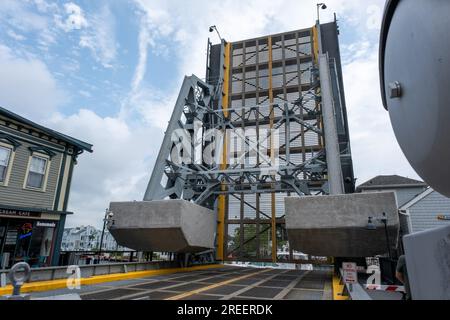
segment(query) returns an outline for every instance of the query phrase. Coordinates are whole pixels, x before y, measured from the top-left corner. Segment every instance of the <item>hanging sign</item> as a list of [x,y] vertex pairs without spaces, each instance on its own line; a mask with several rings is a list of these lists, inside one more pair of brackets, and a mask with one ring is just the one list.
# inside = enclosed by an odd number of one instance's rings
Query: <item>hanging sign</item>
[[54,228],[56,227],[56,223],[52,222],[44,222],[38,221],[36,225],[37,227]]
[[38,212],[26,211],[27,210],[12,209],[0,208],[0,215],[4,216],[21,217],[40,217],[42,213]]

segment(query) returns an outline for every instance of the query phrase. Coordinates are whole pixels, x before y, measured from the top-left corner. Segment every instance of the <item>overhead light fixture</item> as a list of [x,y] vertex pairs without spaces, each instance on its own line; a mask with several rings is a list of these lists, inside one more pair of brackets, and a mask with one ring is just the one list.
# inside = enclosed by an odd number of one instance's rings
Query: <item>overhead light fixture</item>
[[373,221],[373,217],[369,217],[368,220],[368,222],[366,228],[367,230],[372,231],[377,230],[377,228]]
[[317,21],[320,21],[320,9],[324,10],[328,8],[326,4],[324,3],[318,3],[317,6]]
[[209,27],[209,32],[211,33],[215,31],[216,31],[221,41],[223,40],[216,26],[217,25],[214,25]]

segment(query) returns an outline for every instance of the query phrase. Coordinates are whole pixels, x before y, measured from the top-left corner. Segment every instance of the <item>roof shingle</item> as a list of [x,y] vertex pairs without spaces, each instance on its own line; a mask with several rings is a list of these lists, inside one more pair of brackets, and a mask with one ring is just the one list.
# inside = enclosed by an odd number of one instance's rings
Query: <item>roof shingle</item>
[[77,139],[61,133],[45,127],[14,113],[13,112],[2,107],[0,107],[0,114],[7,117],[19,122],[23,123],[40,130],[51,136],[61,140],[82,150],[87,151],[91,153],[93,152],[93,145]]
[[357,190],[359,191],[365,189],[386,188],[395,186],[412,187],[425,187],[428,185],[422,181],[412,179],[396,175],[380,175],[358,186]]

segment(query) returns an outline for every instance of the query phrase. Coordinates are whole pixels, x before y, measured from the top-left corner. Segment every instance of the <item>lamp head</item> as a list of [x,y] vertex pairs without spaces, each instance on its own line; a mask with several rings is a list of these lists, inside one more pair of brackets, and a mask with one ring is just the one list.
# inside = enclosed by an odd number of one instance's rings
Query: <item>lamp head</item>
[[214,26],[210,26],[209,31],[210,32],[212,33],[212,31],[213,33],[216,27],[215,24]]
[[366,230],[373,231],[377,230],[377,228],[375,224],[373,222],[373,217],[369,217],[368,220],[367,227],[366,225]]
[[327,9],[327,5],[326,4],[322,4],[321,9],[323,10]]

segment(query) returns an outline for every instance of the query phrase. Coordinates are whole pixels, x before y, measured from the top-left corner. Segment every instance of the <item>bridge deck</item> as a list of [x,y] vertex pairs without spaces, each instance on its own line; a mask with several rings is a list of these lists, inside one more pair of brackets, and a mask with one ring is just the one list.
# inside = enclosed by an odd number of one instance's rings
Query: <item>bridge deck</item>
[[83,300],[332,300],[332,271],[311,271],[289,270],[259,269],[241,268],[224,266],[219,268],[156,276],[144,278],[104,283],[96,285],[82,286],[80,290],[70,290],[66,289],[32,293],[32,298],[45,297],[78,292]]

